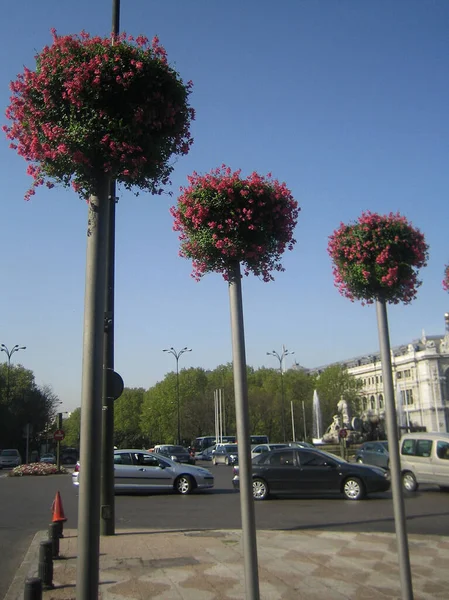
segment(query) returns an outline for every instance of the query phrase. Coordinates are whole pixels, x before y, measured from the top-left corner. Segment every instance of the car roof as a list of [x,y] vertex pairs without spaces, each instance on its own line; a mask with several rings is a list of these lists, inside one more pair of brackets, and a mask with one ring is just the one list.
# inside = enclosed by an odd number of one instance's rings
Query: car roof
[[449,433],[443,432],[418,432],[412,433],[403,434],[400,441],[407,439],[426,439],[435,440],[440,439],[449,440]]

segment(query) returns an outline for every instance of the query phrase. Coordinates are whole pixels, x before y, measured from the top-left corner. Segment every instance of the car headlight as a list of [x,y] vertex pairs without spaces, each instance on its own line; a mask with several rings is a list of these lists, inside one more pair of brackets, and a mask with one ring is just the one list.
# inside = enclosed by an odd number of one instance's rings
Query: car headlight
[[172,458],[170,459],[176,462],[178,461],[178,458],[175,456],[173,455],[169,458]]

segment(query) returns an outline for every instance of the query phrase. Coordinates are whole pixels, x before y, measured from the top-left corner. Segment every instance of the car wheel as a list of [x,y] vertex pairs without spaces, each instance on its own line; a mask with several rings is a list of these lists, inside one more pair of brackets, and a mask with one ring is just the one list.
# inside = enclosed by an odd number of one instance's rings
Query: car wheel
[[192,492],[194,487],[194,483],[192,479],[189,475],[182,475],[175,481],[175,488],[178,493],[182,495],[187,495]]
[[269,489],[267,484],[264,480],[257,478],[253,480],[253,498],[256,500],[264,500],[268,497],[269,493]]
[[362,464],[363,464],[363,461],[361,457],[358,457],[356,461],[357,463]]
[[217,465],[215,457],[213,457],[212,462],[215,467],[216,463]]
[[343,492],[346,499],[353,500],[358,500],[362,499],[365,495],[365,490],[364,486],[362,482],[359,478],[353,477],[349,477],[344,483],[343,488]]
[[402,480],[403,486],[407,492],[415,492],[418,488],[418,484],[414,475],[412,472],[406,472],[402,474]]

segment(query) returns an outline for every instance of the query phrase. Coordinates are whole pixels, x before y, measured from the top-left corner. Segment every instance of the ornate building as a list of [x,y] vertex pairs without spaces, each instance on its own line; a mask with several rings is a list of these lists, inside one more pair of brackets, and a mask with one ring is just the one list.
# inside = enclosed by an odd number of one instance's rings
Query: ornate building
[[[396,405],[399,423],[405,427],[424,427],[427,431],[444,432],[449,431],[449,313],[445,313],[445,334],[438,336],[426,336],[424,331],[420,340],[415,340],[408,344],[392,348],[391,355]],[[384,416],[385,407],[382,374],[382,367],[379,353],[358,357],[337,363],[347,368],[349,373],[364,383],[361,395],[361,404],[363,412]],[[320,372],[331,364],[317,369],[312,369],[308,372]]]

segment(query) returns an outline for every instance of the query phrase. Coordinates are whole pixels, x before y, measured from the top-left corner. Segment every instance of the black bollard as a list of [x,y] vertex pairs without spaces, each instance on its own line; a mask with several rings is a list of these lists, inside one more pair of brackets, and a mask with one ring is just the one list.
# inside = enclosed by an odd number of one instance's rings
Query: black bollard
[[24,600],[42,600],[42,582],[40,578],[30,578],[25,580],[24,596]]
[[49,524],[48,535],[49,539],[52,543],[52,558],[54,559],[59,557],[59,534],[60,530],[58,522],[53,522]]
[[53,564],[52,553],[53,543],[51,540],[48,540],[40,542],[39,556],[38,573],[39,578],[42,580],[43,589],[51,589],[54,587],[52,582],[53,578]]

